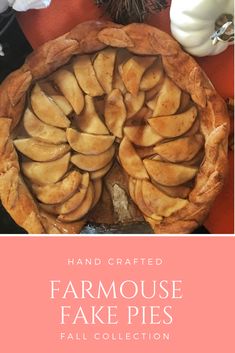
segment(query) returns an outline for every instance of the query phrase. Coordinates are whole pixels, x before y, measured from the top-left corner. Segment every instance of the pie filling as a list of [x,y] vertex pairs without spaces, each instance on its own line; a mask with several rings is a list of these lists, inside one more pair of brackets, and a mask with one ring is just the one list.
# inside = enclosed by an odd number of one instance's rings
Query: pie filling
[[[26,110],[17,130],[14,145],[18,152],[22,174],[38,205],[43,211],[56,216],[60,222],[73,222],[86,217],[94,217],[94,210],[102,206],[102,200],[109,191],[103,188],[102,180],[118,165],[124,169],[128,187],[127,195],[115,186],[112,198],[122,214],[126,198],[137,207],[146,220],[159,222],[189,204],[188,197],[194,186],[194,180],[204,156],[204,140],[200,130],[200,124],[197,112],[197,107],[188,93],[182,91],[165,73],[160,56],[136,56],[126,50],[109,47],[93,55],[78,55],[67,65],[53,73],[45,79],[34,84],[29,92]],[[124,201],[118,204],[117,198]],[[99,222],[99,216],[94,219]]]

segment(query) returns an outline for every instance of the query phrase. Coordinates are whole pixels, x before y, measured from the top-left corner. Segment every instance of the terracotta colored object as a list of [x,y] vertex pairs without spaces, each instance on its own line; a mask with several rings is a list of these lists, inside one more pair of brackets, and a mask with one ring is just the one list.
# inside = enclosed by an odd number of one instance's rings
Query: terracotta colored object
[[[59,2],[53,1],[51,6],[47,9],[38,11],[30,11],[26,13],[22,13],[18,15],[19,22],[26,36],[34,48],[47,41],[60,35],[69,30],[78,23],[91,19],[95,19],[100,18],[101,12],[93,3],[93,1],[81,0],[60,0]],[[213,233],[218,233],[223,234],[230,233],[234,233],[234,229],[233,184],[233,152],[229,151],[230,168],[230,172],[223,191],[217,199],[205,224],[206,227]],[[233,96],[233,76],[234,71],[233,64],[233,47],[230,48],[218,56],[207,57],[196,59],[201,66],[205,71],[220,95],[225,98],[229,96]],[[148,23],[156,26],[160,29],[170,33],[169,18],[169,11],[167,10],[152,16],[148,19]]]

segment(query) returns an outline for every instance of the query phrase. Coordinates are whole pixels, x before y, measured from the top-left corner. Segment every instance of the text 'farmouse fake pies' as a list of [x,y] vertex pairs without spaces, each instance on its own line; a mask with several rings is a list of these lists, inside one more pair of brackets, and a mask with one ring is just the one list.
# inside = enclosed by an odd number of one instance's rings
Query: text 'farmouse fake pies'
[[221,191],[227,167],[227,141],[229,122],[225,104],[197,63],[180,48],[179,44],[168,35],[154,27],[144,24],[132,24],[123,26],[108,22],[91,21],[80,24],[68,33],[41,46],[30,55],[22,67],[7,77],[0,87],[0,195],[3,205],[16,222],[30,233],[78,233],[87,222],[107,224],[134,224],[145,219],[156,233],[189,233],[204,221],[217,194]]

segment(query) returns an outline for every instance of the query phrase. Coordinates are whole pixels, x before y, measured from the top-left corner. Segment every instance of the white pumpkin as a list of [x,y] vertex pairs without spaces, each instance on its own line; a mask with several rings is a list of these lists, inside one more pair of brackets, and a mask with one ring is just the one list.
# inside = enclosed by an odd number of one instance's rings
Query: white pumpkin
[[214,45],[213,45],[211,37],[215,30],[215,22],[221,15],[226,14],[234,15],[234,0],[172,0],[170,11],[171,25],[171,30],[173,35],[184,48],[185,50],[193,55],[198,56],[215,55],[221,53],[232,43],[219,41]]
[[5,12],[3,11],[7,10],[8,6],[12,7],[17,11],[26,11],[30,9],[39,9],[44,8],[50,5],[51,0],[0,0],[0,13]]
[[48,7],[50,4],[51,0],[12,0],[9,1],[13,2],[12,7],[17,11],[26,11],[30,9],[40,9]]

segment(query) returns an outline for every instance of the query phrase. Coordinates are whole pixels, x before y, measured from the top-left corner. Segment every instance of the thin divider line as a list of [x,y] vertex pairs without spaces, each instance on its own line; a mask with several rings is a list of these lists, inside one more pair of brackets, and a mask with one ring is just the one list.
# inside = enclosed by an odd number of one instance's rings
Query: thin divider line
[[41,238],[82,238],[103,237],[118,237],[122,238],[124,237],[133,238],[137,237],[150,238],[163,238],[168,237],[172,238],[179,237],[189,238],[189,239],[197,237],[204,238],[215,238],[222,237],[220,238],[234,237],[235,239],[235,234],[195,234],[191,235],[185,234],[134,234],[57,234],[55,235],[45,234],[0,234],[0,238],[14,237],[19,238],[23,238],[21,237],[28,238]]

